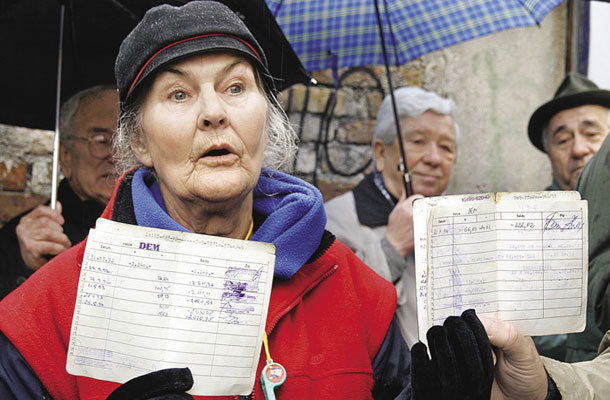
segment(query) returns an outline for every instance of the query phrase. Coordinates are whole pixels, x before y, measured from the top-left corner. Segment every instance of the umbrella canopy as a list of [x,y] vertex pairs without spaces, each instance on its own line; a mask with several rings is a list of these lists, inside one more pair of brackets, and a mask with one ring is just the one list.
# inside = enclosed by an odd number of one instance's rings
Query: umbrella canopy
[[271,11],[309,72],[332,68],[334,56],[338,68],[345,67],[385,64],[374,3],[378,3],[385,42],[388,47],[389,61],[391,65],[401,65],[422,55],[478,37],[512,28],[538,24],[547,13],[563,1],[561,0],[349,0],[266,0]]
[[[82,89],[98,84],[114,82],[114,62],[121,42],[149,8],[164,3],[176,5],[185,4],[188,0],[3,0],[0,10],[0,46],[2,53],[0,60],[0,75],[3,79],[2,86],[7,97],[0,109],[0,123],[42,129],[54,129],[55,123],[60,26],[60,5],[65,4],[65,18],[62,56],[61,93],[61,102]],[[281,89],[295,83],[309,81],[304,68],[267,8],[263,0],[219,0],[239,13],[261,44],[270,62],[270,72],[279,79],[277,88]]]

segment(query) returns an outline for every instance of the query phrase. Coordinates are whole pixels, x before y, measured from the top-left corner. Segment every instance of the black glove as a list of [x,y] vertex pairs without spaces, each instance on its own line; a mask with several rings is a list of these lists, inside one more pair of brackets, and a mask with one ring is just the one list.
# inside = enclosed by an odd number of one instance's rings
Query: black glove
[[427,338],[432,358],[428,358],[426,346],[420,342],[416,343],[412,348],[412,378],[413,398],[417,400],[428,399],[488,400],[490,398],[494,368],[491,351],[491,346],[484,328],[473,309],[463,311],[461,317],[453,316],[448,317],[442,326],[432,326],[427,333]]
[[152,372],[132,379],[126,382],[113,391],[105,400],[193,400],[193,397],[185,392],[193,386],[193,378],[189,368],[171,368]]

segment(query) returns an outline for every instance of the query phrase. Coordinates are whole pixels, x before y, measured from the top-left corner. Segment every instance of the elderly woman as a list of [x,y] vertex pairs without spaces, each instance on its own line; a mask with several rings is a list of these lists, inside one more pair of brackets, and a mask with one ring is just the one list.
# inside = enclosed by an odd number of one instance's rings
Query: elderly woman
[[[410,395],[410,354],[392,318],[397,298],[392,286],[369,269],[324,228],[326,221],[321,194],[313,186],[276,170],[292,158],[295,142],[294,134],[274,95],[274,87],[262,49],[240,19],[226,7],[216,2],[197,1],[178,8],[163,5],[151,10],[123,42],[115,65],[122,110],[118,139],[115,144],[117,161],[129,169],[122,177],[102,218],[135,225],[273,243],[277,247],[275,273],[266,327],[271,355],[287,369],[287,380],[276,393],[279,398],[370,399],[375,384],[378,393]],[[86,240],[57,257],[0,304],[0,398],[72,398],[103,399],[120,384],[68,374],[66,366],[70,329]],[[258,378],[253,391],[253,398],[264,398]],[[261,356],[257,371],[258,377],[265,363]]]

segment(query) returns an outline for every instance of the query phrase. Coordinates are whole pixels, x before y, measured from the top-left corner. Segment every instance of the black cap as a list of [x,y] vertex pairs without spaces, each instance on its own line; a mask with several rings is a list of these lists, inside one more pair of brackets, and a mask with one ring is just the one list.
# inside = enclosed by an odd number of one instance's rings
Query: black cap
[[585,105],[598,105],[610,108],[610,91],[601,89],[593,82],[581,74],[573,72],[566,76],[554,95],[553,99],[539,107],[532,115],[529,122],[528,131],[530,141],[539,149],[544,152],[542,137],[542,131],[551,118],[556,114],[564,110]]
[[226,6],[214,1],[194,1],[179,7],[163,5],[149,9],[143,18],[122,42],[115,64],[115,74],[121,102],[124,107],[136,87],[152,73],[167,64],[185,57],[212,51],[225,50],[239,53],[250,59],[261,71],[263,78],[267,81],[268,90],[274,90],[273,82],[268,70],[267,61],[262,49],[241,19]]

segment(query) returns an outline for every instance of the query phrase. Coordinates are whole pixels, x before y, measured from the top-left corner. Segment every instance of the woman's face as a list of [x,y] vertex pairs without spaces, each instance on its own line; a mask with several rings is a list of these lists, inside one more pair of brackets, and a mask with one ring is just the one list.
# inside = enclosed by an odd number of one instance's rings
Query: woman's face
[[245,59],[228,53],[213,53],[190,57],[163,69],[156,75],[144,100],[142,111],[142,139],[133,148],[141,163],[155,169],[166,206],[178,203],[189,204],[202,200],[217,204],[231,200],[243,199],[251,192],[257,181],[261,168],[266,139],[267,102],[264,94],[257,84],[253,68]]

